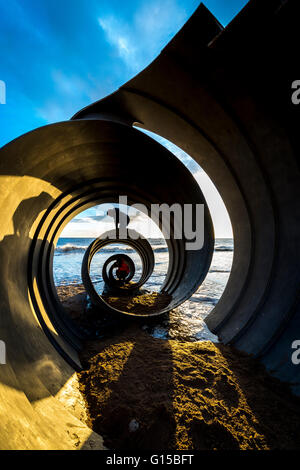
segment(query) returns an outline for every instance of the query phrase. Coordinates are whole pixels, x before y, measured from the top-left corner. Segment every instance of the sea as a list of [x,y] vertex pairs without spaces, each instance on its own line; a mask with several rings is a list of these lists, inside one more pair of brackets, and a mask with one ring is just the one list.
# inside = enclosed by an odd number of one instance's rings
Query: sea
[[[207,277],[195,294],[187,301],[170,313],[168,320],[158,321],[156,325],[144,325],[152,336],[163,339],[174,339],[190,341],[218,341],[217,337],[208,330],[204,320],[218,302],[225,288],[229,277],[232,264],[234,246],[233,239],[227,238],[217,238],[215,242],[213,258]],[[54,283],[58,286],[77,284],[81,284],[81,266],[84,253],[93,240],[89,238],[60,238],[56,246],[53,263]],[[104,287],[101,273],[103,264],[111,255],[126,253],[133,259],[136,269],[133,281],[138,280],[142,267],[140,257],[131,247],[115,243],[103,248],[100,253],[95,254],[91,264],[90,275],[98,294],[102,293]],[[150,291],[159,291],[164,281],[168,266],[169,259],[167,246],[164,239],[150,239],[155,259],[155,267],[152,275],[143,287]]]

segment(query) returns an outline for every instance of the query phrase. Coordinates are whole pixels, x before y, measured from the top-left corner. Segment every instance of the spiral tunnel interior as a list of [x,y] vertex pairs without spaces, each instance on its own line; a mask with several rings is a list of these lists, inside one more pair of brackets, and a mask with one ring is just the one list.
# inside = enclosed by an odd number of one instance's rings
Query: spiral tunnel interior
[[[117,242],[135,249],[141,260],[142,266],[142,271],[138,280],[130,283],[135,273],[135,265],[132,259],[128,255],[120,254],[114,255],[107,259],[103,265],[102,272],[102,276],[106,287],[118,294],[122,293],[122,290],[128,293],[138,291],[147,281],[153,273],[155,261],[153,249],[148,241],[140,234],[133,230],[126,229],[125,235],[125,239],[120,238],[118,230],[114,230],[104,233],[97,239],[92,242],[85,252],[82,263],[82,280],[88,295],[92,303],[102,311],[108,311],[108,313],[114,313],[114,309],[100,296],[93,284],[90,273],[90,268],[93,257],[98,253],[107,245]],[[113,269],[115,265],[120,266],[118,260],[123,261],[128,268],[128,272],[125,276],[123,281],[114,276]],[[169,311],[169,307],[167,305],[165,310],[153,312],[156,315]],[[117,310],[118,313],[122,313],[122,310]]]
[[[19,210],[26,211],[28,221],[34,221],[34,227],[29,227],[28,240],[30,254],[27,268],[29,300],[34,307],[36,314],[51,340],[69,362],[79,365],[76,352],[81,349],[81,342],[84,338],[76,331],[66,315],[58,299],[54,284],[52,267],[54,247],[64,226],[77,213],[96,203],[118,201],[120,193],[128,197],[128,201],[143,204],[150,209],[151,204],[165,202],[171,206],[175,203],[183,205],[192,200],[202,204],[206,203],[197,184],[186,168],[169,152],[156,142],[135,130],[119,124],[97,121],[72,121],[47,127],[23,137],[26,149],[25,158],[30,162],[35,161],[39,169],[39,158],[46,162],[46,173],[38,178],[53,188],[53,196],[45,191],[35,197],[42,205],[37,209],[34,197],[23,200],[13,216],[14,222]],[[173,297],[168,309],[178,305],[190,296],[205,277],[209,267],[213,249],[213,230],[209,212],[205,209],[205,238],[204,247],[197,251],[187,251],[185,240],[171,238],[167,241],[170,257],[169,270],[163,289]],[[32,156],[34,138],[41,139],[41,132],[45,134],[43,139],[49,151],[48,157],[36,146],[37,154]],[[143,274],[143,283],[147,280],[153,269],[153,252],[145,260],[150,266],[145,265],[146,270]],[[87,265],[91,260],[90,255],[102,247],[99,240],[87,250]],[[174,186],[170,188],[164,177],[171,168]],[[146,173],[140,159],[140,155],[149,163]],[[4,151],[22,143],[20,139],[7,146]],[[149,251],[146,239],[142,245],[144,250]],[[141,241],[131,241],[137,249]],[[158,167],[163,168],[161,173],[156,172]],[[145,258],[146,254],[141,251],[141,256]],[[50,166],[55,161],[60,164]],[[22,236],[19,240],[23,245]],[[50,321],[51,329],[47,328]],[[34,174],[35,168],[30,171]],[[15,259],[17,266],[19,261]],[[93,293],[91,285],[91,297]]]
[[[274,0],[263,2],[252,0],[225,30],[203,5],[149,67],[115,93],[81,111],[70,121],[44,127],[22,136],[1,149],[0,170],[1,191],[0,200],[1,279],[0,288],[1,315],[0,337],[7,345],[7,364],[0,369],[0,395],[3,403],[7,403],[7,417],[1,422],[0,448],[58,448],[73,448],[66,430],[70,417],[53,397],[81,365],[78,356],[84,338],[69,321],[58,299],[53,280],[53,252],[62,229],[75,215],[96,204],[118,202],[119,195],[128,195],[128,204],[139,203],[150,209],[151,204],[205,204],[205,232],[203,248],[195,251],[186,250],[185,240],[167,239],[170,261],[164,289],[172,296],[169,310],[189,298],[205,278],[212,257],[214,238],[210,215],[202,193],[190,173],[170,152],[131,126],[138,125],[165,137],[192,156],[209,175],[223,198],[233,226],[235,249],[232,271],[223,296],[207,320],[208,326],[221,340],[258,357],[274,375],[292,384],[296,394],[300,389],[300,371],[290,360],[290,347],[300,327],[299,294],[299,166],[298,109],[292,106],[289,96],[290,79],[297,78],[288,58],[296,46],[295,2]],[[30,423],[30,436],[22,433],[21,421]],[[81,424],[83,439],[87,439],[91,432]]]

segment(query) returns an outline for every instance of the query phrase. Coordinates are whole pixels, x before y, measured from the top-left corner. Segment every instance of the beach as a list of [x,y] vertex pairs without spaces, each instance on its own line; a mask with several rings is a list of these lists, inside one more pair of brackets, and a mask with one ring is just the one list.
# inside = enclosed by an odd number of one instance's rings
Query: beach
[[[194,295],[179,307],[160,317],[136,319],[101,315],[91,304],[80,281],[80,277],[74,277],[74,266],[79,265],[84,250],[69,241],[61,245],[63,249],[56,255],[65,270],[70,256],[73,264],[73,278],[61,275],[61,285],[57,285],[57,292],[68,315],[83,329],[90,334],[90,340],[86,341],[81,356],[83,371],[77,374],[79,390],[85,404],[85,422],[95,431],[102,435],[107,448],[118,450],[152,450],[157,449],[180,450],[221,450],[296,449],[300,442],[300,400],[290,394],[289,387],[271,377],[257,360],[231,347],[220,344],[217,337],[210,332],[205,323],[205,318],[217,303],[224,289],[229,276],[233,253],[232,240],[218,240],[213,260],[206,280]],[[156,259],[158,268],[146,287],[149,297],[157,299],[159,282],[163,282],[163,274],[167,266],[167,252],[161,241],[157,241]],[[99,292],[102,287],[98,270],[95,266],[92,275]],[[135,298],[124,298],[119,305],[136,306]]]
[[[195,338],[189,321],[185,324],[180,320],[189,307],[184,305],[158,321],[144,319],[137,321],[132,318],[101,320],[98,313],[93,311],[86,296],[83,285],[58,287],[58,292],[68,314],[82,325],[82,318],[89,315],[102,332],[99,337],[86,342],[80,356],[83,367],[83,371],[77,374],[76,393],[80,392],[84,406],[84,422],[103,437],[105,446],[109,449],[120,450],[238,450],[298,449],[300,440],[300,400],[290,393],[288,386],[271,377],[257,360],[231,347],[220,344],[207,328],[202,327],[202,336],[205,340]],[[213,340],[206,340],[210,334]]]
[[[206,340],[218,342],[218,338],[209,331],[204,321],[206,317],[216,305],[224,290],[229,277],[233,258],[233,239],[216,239],[214,254],[208,275],[199,289],[191,298],[176,309],[167,317],[160,318],[145,327],[153,337],[164,339],[178,339],[192,341]],[[55,253],[53,264],[54,279],[59,295],[62,294],[62,300],[70,299],[80,292],[84,292],[81,282],[81,264],[84,253],[92,239],[77,238],[67,239],[61,238],[58,242]],[[158,292],[163,284],[168,267],[168,252],[165,240],[152,238],[151,243],[154,251],[155,261],[155,268],[152,275],[142,288],[152,293]],[[98,293],[102,294],[104,286],[101,275],[101,266],[108,257],[121,252],[118,245],[111,245],[103,250],[103,254],[96,254],[91,265],[91,278]],[[137,256],[129,247],[125,247],[126,253],[134,259],[137,267],[136,272],[137,276],[142,269]],[[96,336],[102,334],[100,321],[100,329],[95,331]]]
[[112,450],[241,450],[298,449],[300,440],[300,401],[289,392],[288,387],[268,375],[261,364],[252,358],[227,346],[210,342],[182,342],[174,340],[165,341],[153,337],[136,325],[131,325],[119,335],[102,341],[88,342],[81,358],[85,369],[78,374],[80,390],[86,402],[89,426],[103,436],[105,445]]

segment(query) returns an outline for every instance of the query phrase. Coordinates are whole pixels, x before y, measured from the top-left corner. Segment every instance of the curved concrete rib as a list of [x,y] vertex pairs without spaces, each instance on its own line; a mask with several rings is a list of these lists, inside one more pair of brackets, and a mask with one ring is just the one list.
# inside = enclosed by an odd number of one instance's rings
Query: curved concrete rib
[[[84,336],[69,319],[58,298],[53,280],[52,260],[55,246],[63,227],[78,213],[96,204],[119,202],[119,196],[128,196],[128,204],[139,203],[150,209],[151,203],[183,204],[192,202],[205,203],[204,197],[189,171],[165,148],[137,130],[120,124],[102,121],[71,121],[44,127],[21,137],[1,149],[0,174],[2,191],[0,202],[1,223],[0,230],[1,273],[0,293],[1,311],[0,338],[6,343],[8,364],[0,366],[0,390],[5,421],[0,421],[0,448],[74,448],[91,431],[67,412],[53,396],[57,395],[81,366],[78,356]],[[170,308],[188,298],[205,277],[210,265],[213,248],[213,231],[209,211],[205,210],[205,242],[203,250],[186,251],[185,240],[168,239],[170,266],[164,288],[173,298]],[[21,433],[30,426],[30,437],[9,442],[6,430],[10,421]],[[165,183],[169,170],[172,175],[172,186]],[[10,418],[16,400],[15,417]],[[141,162],[141,155],[147,164],[147,170]],[[94,443],[96,438],[92,433],[91,439]]]
[[[299,200],[300,180],[297,159],[299,143],[297,124],[299,110],[290,103],[291,81],[298,78],[290,57],[297,57],[297,1],[252,1],[225,30],[202,5],[184,27],[149,67],[114,94],[78,113],[73,121],[45,127],[27,134],[1,149],[0,168],[1,189],[0,202],[0,302],[1,308],[0,337],[7,345],[7,365],[0,365],[0,445],[1,449],[80,448],[91,433],[56,397],[80,365],[77,353],[83,339],[66,317],[59,304],[53,284],[51,265],[55,244],[64,225],[85,208],[104,201],[116,202],[120,194],[128,194],[130,202],[179,202],[204,202],[201,193],[185,168],[157,144],[129,126],[137,124],[165,137],[189,153],[211,177],[223,198],[231,218],[235,240],[235,253],[231,276],[221,300],[207,320],[209,326],[222,340],[259,357],[275,375],[294,384],[296,393],[300,391],[300,369],[291,362],[291,342],[298,338],[300,322],[299,299]],[[198,256],[198,270],[188,256],[190,294],[200,284],[208,268],[211,255],[212,233],[208,211],[206,215],[207,244]],[[173,247],[176,268],[169,278],[179,303],[188,295],[182,280],[182,246]],[[92,435],[94,446],[102,448],[101,438]],[[142,171],[141,154],[148,173]],[[172,166],[172,180],[165,180]]]
[[297,79],[298,5],[294,0],[269,0],[264,2],[252,0],[225,30],[202,4],[190,20],[150,66],[112,95],[80,111],[73,119],[96,119],[100,117],[146,128],[168,139],[184,150],[196,160],[212,179],[224,200],[232,222],[235,242],[235,252],[231,276],[222,298],[207,320],[208,327],[224,342],[255,355],[277,376],[294,384],[294,390],[300,393],[300,368],[291,362],[291,343],[300,336],[299,285],[299,196],[300,182],[297,158],[299,151],[299,133],[297,127],[299,108],[291,103],[291,83]]

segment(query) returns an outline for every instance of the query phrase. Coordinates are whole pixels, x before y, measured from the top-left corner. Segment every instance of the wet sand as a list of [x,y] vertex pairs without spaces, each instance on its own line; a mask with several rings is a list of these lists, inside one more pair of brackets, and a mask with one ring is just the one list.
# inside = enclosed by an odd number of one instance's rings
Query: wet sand
[[[88,341],[81,357],[84,369],[78,376],[80,390],[85,400],[88,424],[104,437],[104,443],[109,449],[144,450],[164,449],[168,450],[259,449],[300,449],[300,400],[292,395],[286,385],[269,376],[261,364],[249,356],[230,347],[208,341],[202,342],[197,341],[167,340],[152,337],[140,323],[129,322],[118,332],[100,340]],[[64,300],[67,310],[72,311],[72,303],[65,287]],[[77,296],[76,309],[80,310]],[[70,291],[74,297],[74,287]]]

